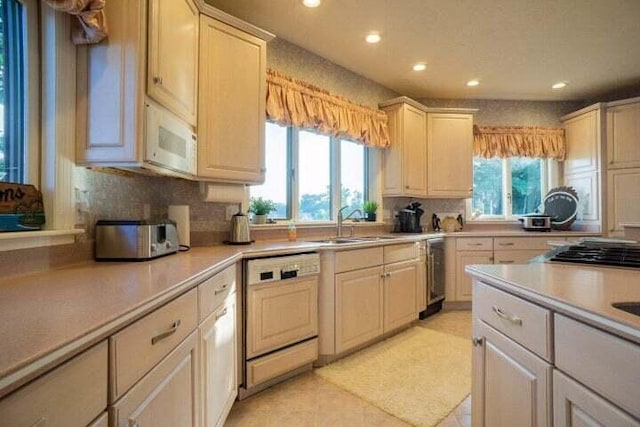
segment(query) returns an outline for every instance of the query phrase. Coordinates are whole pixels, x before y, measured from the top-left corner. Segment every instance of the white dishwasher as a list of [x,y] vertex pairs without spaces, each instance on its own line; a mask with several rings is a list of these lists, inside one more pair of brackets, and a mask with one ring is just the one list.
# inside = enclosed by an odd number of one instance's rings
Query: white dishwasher
[[305,370],[310,369],[318,354],[318,278],[320,270],[320,262],[318,253],[309,253],[296,255],[272,257],[247,260],[244,265],[244,275],[243,310],[244,314],[243,353],[243,380],[238,394],[241,399]]

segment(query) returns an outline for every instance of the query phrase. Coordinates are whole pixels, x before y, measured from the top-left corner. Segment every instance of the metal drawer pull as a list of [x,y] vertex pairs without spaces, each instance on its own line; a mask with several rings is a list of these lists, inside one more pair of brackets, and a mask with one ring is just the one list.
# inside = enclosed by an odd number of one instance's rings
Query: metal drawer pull
[[483,338],[481,337],[472,337],[472,344],[475,346],[479,346],[483,344]]
[[492,308],[495,314],[501,318],[510,322],[517,325],[522,325],[523,322],[522,319],[514,315],[510,315],[506,313],[501,309],[495,306],[492,307]]
[[515,244],[512,242],[508,242],[506,243],[500,243],[497,245],[502,246],[512,246]]
[[216,321],[228,314],[228,309],[225,307],[223,311],[219,314],[215,316],[215,319]]
[[224,292],[229,286],[229,284],[224,284],[223,286],[219,288],[214,290],[214,295],[217,295]]
[[500,259],[499,264],[513,264],[514,262],[514,260],[501,260]]
[[479,246],[483,246],[483,243],[469,243],[466,245],[470,246],[474,246],[475,247]]
[[180,325],[182,321],[178,320],[176,321],[175,321],[170,329],[157,335],[154,338],[153,336],[151,342],[153,346],[154,345],[158,342],[167,337],[175,333]]

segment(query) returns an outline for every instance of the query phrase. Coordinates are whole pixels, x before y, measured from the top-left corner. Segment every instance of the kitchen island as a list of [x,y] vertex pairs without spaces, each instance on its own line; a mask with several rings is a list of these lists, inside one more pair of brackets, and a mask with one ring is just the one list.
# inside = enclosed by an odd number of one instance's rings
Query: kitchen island
[[640,426],[640,391],[637,386],[640,381],[640,316],[612,307],[613,302],[640,302],[640,275],[637,270],[547,263],[534,263],[521,265],[470,265],[465,271],[473,277],[473,393],[473,426],[531,425],[536,426],[605,425],[610,426]]

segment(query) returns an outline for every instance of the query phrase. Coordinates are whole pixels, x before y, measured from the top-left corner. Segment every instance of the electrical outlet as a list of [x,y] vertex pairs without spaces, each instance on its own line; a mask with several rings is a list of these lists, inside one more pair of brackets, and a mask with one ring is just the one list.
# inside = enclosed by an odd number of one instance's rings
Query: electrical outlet
[[231,205],[227,205],[226,210],[225,218],[226,222],[231,220],[233,215],[234,215],[240,211],[240,208],[238,204],[235,204]]

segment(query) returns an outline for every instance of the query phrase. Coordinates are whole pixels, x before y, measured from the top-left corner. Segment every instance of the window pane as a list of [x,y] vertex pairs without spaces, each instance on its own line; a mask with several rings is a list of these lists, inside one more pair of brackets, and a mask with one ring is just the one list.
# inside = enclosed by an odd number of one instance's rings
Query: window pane
[[503,198],[502,159],[485,159],[478,157],[474,157],[473,164],[474,179],[473,188],[473,205],[472,214],[474,218],[485,215],[501,216],[504,215],[503,202]]
[[536,212],[541,203],[542,191],[542,183],[541,179],[542,171],[542,160],[531,158],[511,158],[512,194],[512,215],[519,215]]
[[265,142],[265,159],[266,171],[264,184],[256,186],[251,186],[250,191],[251,197],[261,197],[273,201],[278,209],[268,215],[272,218],[288,218],[287,175],[287,128],[271,123],[266,123]]
[[364,199],[365,181],[365,150],[364,146],[345,140],[341,140],[340,143],[341,154],[340,159],[341,165],[341,207],[348,206],[349,208],[345,211],[345,215],[357,208],[361,210]]
[[298,218],[303,221],[318,220],[331,220],[330,188],[330,137],[306,131],[299,131],[299,138],[298,181],[299,201]]

